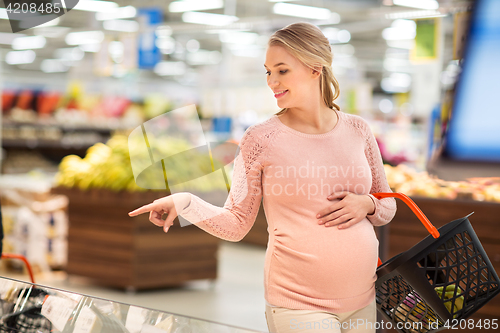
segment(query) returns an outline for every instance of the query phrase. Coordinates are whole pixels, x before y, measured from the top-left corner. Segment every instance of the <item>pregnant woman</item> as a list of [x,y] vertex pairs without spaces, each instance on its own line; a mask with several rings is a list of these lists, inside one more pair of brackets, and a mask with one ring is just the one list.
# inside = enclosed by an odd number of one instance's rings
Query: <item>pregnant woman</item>
[[240,140],[239,151],[234,162],[233,179],[229,195],[223,207],[217,207],[190,193],[177,193],[157,200],[130,213],[130,217],[149,212],[151,222],[164,228],[165,233],[179,215],[214,236],[231,241],[240,241],[253,226],[262,200],[268,225],[269,236],[264,273],[266,308],[265,313],[270,332],[375,332],[376,309],[375,302],[375,286],[378,251],[378,241],[373,227],[389,223],[397,210],[394,198],[376,199],[371,193],[391,191],[387,183],[379,149],[367,123],[359,116],[343,113],[334,101],[339,95],[339,85],[332,72],[332,51],[328,40],[317,26],[301,22],[289,25],[275,32],[269,39],[264,67],[268,85],[274,95],[281,110],[263,122],[250,126]]

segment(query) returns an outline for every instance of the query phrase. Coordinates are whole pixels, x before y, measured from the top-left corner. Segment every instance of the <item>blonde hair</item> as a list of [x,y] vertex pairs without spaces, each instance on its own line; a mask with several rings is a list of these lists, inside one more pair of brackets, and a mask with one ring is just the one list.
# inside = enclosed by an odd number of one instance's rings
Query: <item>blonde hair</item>
[[[270,38],[268,42],[268,46],[282,46],[293,56],[309,68],[314,69],[322,65],[320,84],[321,94],[326,105],[330,108],[335,109],[340,111],[340,107],[333,101],[339,97],[340,89],[339,84],[333,73],[331,65],[332,64],[333,56],[330,44],[328,40],[317,26],[306,22],[300,22],[291,24],[275,32]],[[286,107],[275,114],[279,115],[286,112]]]

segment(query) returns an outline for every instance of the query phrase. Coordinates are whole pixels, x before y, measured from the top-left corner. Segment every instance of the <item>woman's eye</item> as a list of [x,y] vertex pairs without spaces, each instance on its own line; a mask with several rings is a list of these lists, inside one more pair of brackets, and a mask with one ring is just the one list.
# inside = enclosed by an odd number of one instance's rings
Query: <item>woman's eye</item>
[[285,74],[288,70],[281,70],[280,72],[281,74]]
[[265,74],[267,75],[270,75],[270,72],[268,71],[267,70]]

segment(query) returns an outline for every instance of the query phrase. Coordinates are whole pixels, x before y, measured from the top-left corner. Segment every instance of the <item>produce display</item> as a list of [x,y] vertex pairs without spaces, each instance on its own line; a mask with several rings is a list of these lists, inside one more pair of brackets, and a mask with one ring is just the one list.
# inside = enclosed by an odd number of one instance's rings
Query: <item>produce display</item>
[[450,200],[459,199],[468,199],[482,201],[500,202],[500,177],[469,178],[465,181],[445,181],[430,175],[426,172],[419,172],[403,164],[401,164],[395,167],[385,164],[384,167],[389,185],[393,191],[403,193],[409,196],[450,199]]
[[[129,142],[134,148],[134,142],[130,143],[128,137],[117,133],[109,139],[106,144],[102,143],[95,144],[89,148],[84,158],[74,155],[65,156],[59,166],[59,171],[56,177],[56,185],[83,190],[103,188],[118,192],[124,190],[132,192],[137,191],[145,191],[149,189],[165,189],[166,180],[162,169],[155,168],[154,165],[161,165],[162,160],[152,165],[148,150],[133,149],[132,161],[139,161],[143,164],[151,165],[150,169],[145,170],[137,179],[141,179],[138,185],[134,176],[131,164],[131,157],[129,153]],[[207,163],[207,157],[192,151],[188,163],[167,164],[168,185],[175,184],[175,190],[195,190],[203,192],[228,189],[224,183],[214,181],[215,177],[200,177],[199,174],[206,175],[212,173],[212,165]],[[170,156],[179,151],[189,149],[189,144],[179,139],[172,139],[166,144],[155,144],[150,141],[152,156]],[[187,180],[194,180],[187,185]],[[227,172],[227,177],[232,173]]]

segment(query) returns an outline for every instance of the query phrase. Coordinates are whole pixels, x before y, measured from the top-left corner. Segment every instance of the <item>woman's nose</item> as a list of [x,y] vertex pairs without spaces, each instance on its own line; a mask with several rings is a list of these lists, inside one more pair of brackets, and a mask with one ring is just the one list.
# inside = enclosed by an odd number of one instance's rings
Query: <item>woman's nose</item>
[[277,79],[276,81],[276,78],[271,75],[273,74],[269,75],[267,82],[268,86],[272,89],[274,87],[278,86],[279,83]]

